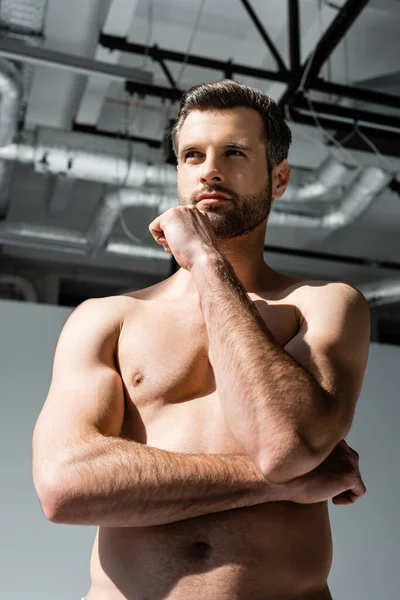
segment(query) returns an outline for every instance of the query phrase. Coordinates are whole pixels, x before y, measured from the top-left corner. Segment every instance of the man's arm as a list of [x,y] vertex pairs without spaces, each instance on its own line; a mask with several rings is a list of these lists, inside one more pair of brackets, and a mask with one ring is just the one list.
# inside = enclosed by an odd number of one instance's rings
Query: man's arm
[[209,338],[211,356],[220,400],[229,425],[236,438],[269,481],[280,482],[291,480],[311,471],[326,459],[340,440],[348,433],[361,387],[368,354],[369,340],[369,312],[367,303],[358,291],[342,284],[333,284],[319,295],[318,304],[310,304],[308,316],[297,335],[284,349],[280,347],[236,277],[230,263],[215,250],[202,254],[193,264],[191,271],[196,282]]
[[55,500],[51,501],[51,486],[48,492],[49,498],[46,517],[56,523],[118,527],[139,527],[156,526],[204,515],[270,502],[285,500],[295,500],[295,491],[283,484],[268,484],[249,457],[240,455],[191,455],[165,451],[127,440],[92,434],[79,446],[79,450],[59,474],[61,488],[54,487]]
[[122,381],[114,362],[114,353],[122,320],[122,308],[134,309],[134,300],[125,298],[103,298],[84,302],[71,314],[63,328],[56,348],[51,385],[46,401],[35,427],[33,438],[33,479],[45,516],[53,522],[114,527],[133,527],[159,525],[226,510],[286,499],[283,486],[269,485],[248,456],[198,455],[178,454],[152,448],[136,442],[119,438],[124,416],[124,395]]

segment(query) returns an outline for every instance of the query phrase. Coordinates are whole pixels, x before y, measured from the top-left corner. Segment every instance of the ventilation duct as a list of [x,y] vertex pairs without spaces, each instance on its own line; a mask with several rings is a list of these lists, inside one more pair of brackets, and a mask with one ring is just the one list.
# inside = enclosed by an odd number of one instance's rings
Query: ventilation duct
[[5,146],[9,144],[13,141],[16,134],[18,117],[23,90],[22,80],[19,71],[11,62],[0,59],[0,95],[1,99],[0,110],[0,146]]
[[[158,206],[161,212],[176,204],[176,196],[164,196],[160,205],[160,194],[147,194],[142,191],[125,189],[107,196],[90,229],[87,237],[68,230],[17,223],[0,223],[0,243],[45,249],[49,249],[78,254],[93,253],[99,248],[105,245],[122,210],[131,206]],[[370,168],[361,172],[347,192],[339,209],[322,217],[315,217],[272,211],[269,218],[269,225],[292,226],[313,228],[322,227],[334,229],[352,222],[370,205],[373,200],[384,188],[392,177],[378,168]],[[117,244],[110,241],[106,247],[106,251],[119,254],[148,257],[150,252],[153,258],[164,257],[164,252],[130,244]]]
[[[14,64],[6,60],[0,59],[0,146],[7,146],[14,140],[17,130],[17,126],[23,93],[23,85],[20,73]],[[0,160],[0,219],[4,219],[7,215],[10,201],[9,194],[10,185],[13,169],[13,165]]]
[[[123,189],[106,197],[88,233],[88,237],[77,236],[76,232],[64,232],[58,229],[52,231],[25,224],[4,224],[0,229],[0,243],[26,243],[28,238],[31,247],[35,240],[41,244],[52,244],[60,250],[63,245],[70,251],[93,253],[99,248],[105,245],[120,214],[128,206],[159,206],[159,212],[177,204],[176,183],[176,169],[169,165],[151,165],[139,160],[128,160],[127,153],[121,155],[120,148],[128,148],[127,144],[112,147],[114,154],[96,152],[92,147],[94,143],[103,147],[103,143],[86,135],[52,130],[44,132],[39,129],[34,139],[26,137],[26,142],[0,147],[0,160],[9,160],[34,165],[37,172],[64,176],[70,178],[87,179],[113,185],[125,185]],[[274,206],[269,218],[269,225],[332,230],[352,223],[363,213],[391,180],[393,176],[378,168],[366,168],[358,173],[343,195],[339,206],[322,215],[308,214],[306,205],[301,211],[279,209]],[[344,166],[332,161],[323,164],[319,172],[319,183],[327,188],[337,182],[339,173],[343,173]],[[134,256],[139,251],[131,246]],[[109,147],[106,139],[104,147]]]
[[400,280],[389,280],[358,286],[359,291],[363,294],[371,307],[375,307],[400,301]]
[[[21,64],[6,60],[0,58],[0,146],[6,146],[13,141],[17,132],[18,124],[23,118],[32,81],[33,69],[31,65]],[[41,44],[45,17],[48,0],[2,0],[0,4],[0,35],[4,38],[14,38],[21,39],[27,44],[37,46]],[[11,179],[13,166],[0,161],[0,219],[4,219],[7,214],[9,205],[9,184]]]
[[392,179],[392,175],[379,168],[370,167],[360,172],[345,194],[341,202],[340,209],[327,215],[322,218],[322,227],[326,227],[332,229],[345,226],[354,221],[368,208],[373,201],[387,186]]
[[104,198],[102,205],[95,216],[94,221],[87,234],[87,251],[93,253],[105,244],[121,214],[125,208],[142,206],[149,207],[158,207],[160,214],[169,208],[177,205],[177,196],[166,196],[160,197],[160,193],[148,194],[150,193],[144,193],[142,189],[127,189],[126,188],[111,193]]
[[370,206],[373,201],[385,188],[391,180],[393,176],[380,168],[370,167],[358,173],[354,180],[342,197],[340,205],[337,209],[322,216],[310,216],[302,214],[290,213],[286,211],[280,211],[276,209],[271,212],[269,219],[269,225],[274,225],[311,228],[315,228],[334,229],[348,225],[353,222]]
[[[43,226],[19,223],[12,223],[4,222],[0,224],[0,243],[15,246],[47,251],[52,250],[64,253],[83,256],[87,254],[86,245],[86,237],[70,230],[59,228],[51,228]],[[105,249],[108,253],[117,255],[161,259],[167,260],[171,258],[169,254],[160,249],[117,242],[110,241]]]
[[314,200],[321,199],[327,192],[343,185],[344,179],[348,172],[347,167],[330,156],[323,163],[315,175],[314,181],[307,182],[302,186],[297,187],[289,185],[279,202],[285,201],[296,202],[308,202]]
[[19,276],[8,274],[0,274],[0,297],[4,299],[19,300],[35,303],[38,301],[38,296],[34,287],[29,281]]
[[143,162],[100,152],[96,153],[72,147],[64,147],[38,142],[33,144],[25,143],[11,144],[0,149],[0,160],[17,161],[26,164],[32,164],[36,172],[43,174],[61,175],[74,179],[88,180],[111,185],[123,185],[128,188],[152,185],[159,187],[167,187],[176,186],[176,168],[168,165],[149,165]]

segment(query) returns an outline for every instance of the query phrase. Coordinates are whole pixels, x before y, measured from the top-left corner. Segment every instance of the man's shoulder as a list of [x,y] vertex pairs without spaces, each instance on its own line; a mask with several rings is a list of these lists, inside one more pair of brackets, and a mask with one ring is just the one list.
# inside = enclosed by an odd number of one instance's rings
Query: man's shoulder
[[291,277],[288,283],[288,291],[291,293],[295,293],[314,298],[317,297],[332,297],[336,298],[347,297],[363,297],[362,293],[355,287],[345,282],[328,280],[316,279],[297,278]]
[[311,322],[320,323],[327,319],[332,324],[332,319],[339,324],[361,317],[367,322],[370,312],[368,302],[361,292],[355,287],[344,282],[320,280],[313,280],[305,279],[298,283],[296,289],[293,293],[293,302],[297,307],[304,320],[310,324]]
[[303,314],[312,312],[319,308],[324,307],[328,310],[355,304],[369,306],[363,294],[355,287],[345,282],[318,279],[294,278],[290,278],[286,292],[287,297],[300,309]]

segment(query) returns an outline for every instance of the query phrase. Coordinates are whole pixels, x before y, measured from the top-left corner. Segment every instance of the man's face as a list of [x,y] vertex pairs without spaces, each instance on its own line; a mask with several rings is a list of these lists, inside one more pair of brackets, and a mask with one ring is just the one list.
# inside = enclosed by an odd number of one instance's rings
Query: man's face
[[[261,136],[263,125],[261,117],[254,109],[241,107],[224,111],[201,111],[197,110],[190,112],[183,125],[179,135],[178,166],[178,193],[180,205],[196,204],[197,208],[207,213],[214,230],[218,238],[231,238],[239,236],[257,227],[268,217],[271,208],[272,194],[271,179],[268,168],[265,144]],[[208,203],[206,196],[210,199],[210,194],[215,196],[221,194],[226,198],[213,203]]]

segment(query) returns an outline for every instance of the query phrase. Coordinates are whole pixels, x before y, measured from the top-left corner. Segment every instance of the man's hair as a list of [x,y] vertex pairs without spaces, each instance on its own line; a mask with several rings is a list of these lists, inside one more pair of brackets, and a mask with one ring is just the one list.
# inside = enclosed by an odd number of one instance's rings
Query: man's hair
[[280,108],[268,95],[257,89],[228,79],[223,79],[215,82],[205,83],[192,87],[182,96],[178,116],[171,132],[173,148],[176,156],[178,156],[178,139],[181,128],[189,113],[194,110],[207,111],[227,110],[239,107],[245,107],[255,109],[260,115],[264,124],[262,135],[266,148],[268,163],[268,167],[272,168],[287,158],[292,139],[291,130],[285,121],[283,113]]

